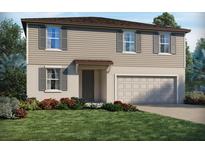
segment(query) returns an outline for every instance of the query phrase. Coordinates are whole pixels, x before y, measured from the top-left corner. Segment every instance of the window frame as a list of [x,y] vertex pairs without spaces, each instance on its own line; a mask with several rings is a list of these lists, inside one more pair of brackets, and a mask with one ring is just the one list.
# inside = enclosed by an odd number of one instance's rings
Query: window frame
[[[46,28],[46,51],[62,51],[61,46],[61,40],[62,42],[61,37],[61,26],[57,25],[47,25]],[[48,28],[50,28],[51,27],[58,28],[59,30],[59,48],[49,48],[48,45]]]
[[[171,55],[171,33],[169,32],[160,32],[159,35],[159,55]],[[163,34],[167,34],[169,38],[169,42],[167,43],[161,43],[161,35],[165,35]],[[161,52],[161,45],[167,45],[168,43],[169,47],[168,49],[170,50],[167,52]]]
[[[130,54],[136,54],[136,31],[134,30],[123,30],[123,42],[122,40],[123,46],[123,52],[121,53]],[[125,38],[125,33],[128,33],[126,32],[130,33],[134,33],[134,42],[131,43],[134,43],[134,51],[127,51],[125,47],[126,41],[125,43],[124,36]]]
[[[60,89],[61,83],[61,68],[59,67],[53,67],[55,68],[51,67],[47,67],[45,68],[46,70],[46,88],[45,92],[61,92],[61,87]],[[59,79],[55,80],[57,79],[48,79],[48,69],[59,69]],[[47,84],[48,80],[53,81],[51,80],[59,81],[59,89],[48,89],[48,82]]]

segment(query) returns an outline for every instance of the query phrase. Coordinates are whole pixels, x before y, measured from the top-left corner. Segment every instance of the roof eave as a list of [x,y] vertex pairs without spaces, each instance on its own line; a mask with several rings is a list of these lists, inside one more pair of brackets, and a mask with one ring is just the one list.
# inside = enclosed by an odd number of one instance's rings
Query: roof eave
[[178,28],[164,27],[156,26],[151,28],[147,26],[141,27],[143,26],[117,26],[119,25],[113,26],[108,26],[102,25],[102,26],[98,24],[99,25],[84,24],[68,23],[64,23],[60,22],[58,23],[54,22],[50,22],[46,21],[46,22],[41,21],[37,21],[34,19],[25,18],[21,19],[21,20],[25,34],[26,34],[26,27],[27,23],[40,24],[54,24],[59,25],[57,24],[70,26],[87,27],[95,28],[110,29],[138,29],[144,31],[165,31],[179,33],[188,33],[192,31],[190,29]]

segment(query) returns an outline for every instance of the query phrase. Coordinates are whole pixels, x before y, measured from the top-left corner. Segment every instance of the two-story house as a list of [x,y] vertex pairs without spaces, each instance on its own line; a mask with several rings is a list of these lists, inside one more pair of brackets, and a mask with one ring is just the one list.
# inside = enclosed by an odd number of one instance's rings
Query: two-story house
[[40,100],[47,98],[54,98],[59,99],[63,97],[78,97],[98,101],[112,102],[115,100],[121,100],[128,103],[183,103],[185,87],[185,34],[191,31],[189,29],[162,27],[156,25],[127,21],[106,18],[92,17],[76,17],[72,18],[33,18],[21,19],[27,40],[27,93],[28,97],[35,97]]

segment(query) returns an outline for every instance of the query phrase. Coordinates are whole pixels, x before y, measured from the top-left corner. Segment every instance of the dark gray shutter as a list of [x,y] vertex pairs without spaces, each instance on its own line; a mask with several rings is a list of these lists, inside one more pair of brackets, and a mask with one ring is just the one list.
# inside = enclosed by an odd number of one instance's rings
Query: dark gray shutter
[[118,31],[116,34],[116,52],[122,52],[123,50],[123,32],[122,31]]
[[46,29],[45,25],[39,25],[38,32],[38,46],[40,50],[45,50],[46,46]]
[[135,48],[137,53],[141,53],[141,33],[140,32],[136,32],[136,47]]
[[61,84],[60,89],[63,91],[67,91],[67,69],[61,68],[61,76],[60,74],[61,78]]
[[176,36],[175,35],[171,35],[171,42],[170,45],[171,43],[170,51],[171,49],[171,54],[176,54]]
[[67,51],[67,29],[64,27],[62,27],[61,30],[61,49],[65,51]]
[[154,32],[156,33],[153,33],[153,52],[154,54],[158,54],[159,52],[159,46],[160,48],[159,43],[159,41],[160,37],[158,32]]
[[39,68],[39,74],[38,79],[39,83],[38,81],[39,85],[38,88],[39,86],[39,91],[43,91],[46,90],[46,68]]

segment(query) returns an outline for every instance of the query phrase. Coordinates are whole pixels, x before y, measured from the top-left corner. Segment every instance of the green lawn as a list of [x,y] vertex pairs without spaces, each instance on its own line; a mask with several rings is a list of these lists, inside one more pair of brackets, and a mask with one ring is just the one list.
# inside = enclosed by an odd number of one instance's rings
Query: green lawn
[[27,118],[23,119],[15,120],[0,120],[0,140],[205,140],[205,125],[191,123],[191,122],[184,121],[143,112],[110,112],[102,110],[52,110],[48,111],[44,110],[40,111],[30,111]]

